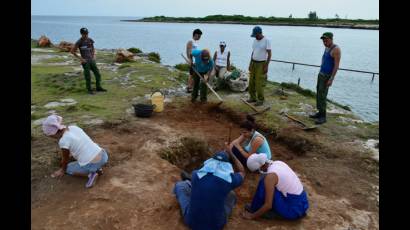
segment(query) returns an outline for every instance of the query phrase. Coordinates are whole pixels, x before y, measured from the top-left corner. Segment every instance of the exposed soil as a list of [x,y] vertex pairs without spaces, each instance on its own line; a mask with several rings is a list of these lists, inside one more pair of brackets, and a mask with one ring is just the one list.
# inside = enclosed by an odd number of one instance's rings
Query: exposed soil
[[[136,118],[121,122],[99,125],[86,130],[92,139],[109,152],[109,162],[104,170],[104,175],[99,178],[95,187],[85,190],[86,179],[66,176],[59,180],[50,178],[50,173],[57,169],[59,158],[58,146],[55,140],[44,137],[32,138],[32,229],[187,229],[183,224],[178,204],[172,191],[175,182],[179,180],[180,168],[191,170],[199,166],[213,151],[223,150],[224,142],[228,140],[229,128],[232,123],[231,141],[239,135],[239,122],[245,115],[221,109],[215,105],[196,105],[188,104],[181,109],[168,104],[164,111],[146,119]],[[342,143],[327,147],[318,147],[307,141],[294,141],[294,146],[288,137],[299,137],[300,129],[290,128],[285,130],[281,130],[277,136],[268,136],[274,160],[285,160],[299,175],[308,193],[310,205],[307,217],[298,221],[263,220],[244,220],[240,215],[246,203],[250,202],[258,181],[258,175],[247,173],[244,184],[235,191],[238,197],[238,201],[225,229],[378,229],[379,220],[378,207],[378,179],[376,173],[372,172],[374,166],[372,162],[365,161],[351,148]],[[312,140],[320,138],[320,132],[312,132]]]

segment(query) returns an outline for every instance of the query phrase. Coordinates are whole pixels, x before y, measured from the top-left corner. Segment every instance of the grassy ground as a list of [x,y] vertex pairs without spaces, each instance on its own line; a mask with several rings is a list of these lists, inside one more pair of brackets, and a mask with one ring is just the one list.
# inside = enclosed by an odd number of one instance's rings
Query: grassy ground
[[[32,105],[36,106],[32,110],[31,119],[34,121],[47,116],[47,111],[54,110],[64,117],[66,121],[81,124],[91,117],[109,121],[124,119],[127,109],[130,109],[137,98],[161,89],[182,87],[186,80],[187,76],[186,72],[169,69],[156,63],[148,62],[144,59],[120,64],[113,64],[115,53],[101,51],[97,51],[97,61],[102,77],[102,85],[109,91],[105,93],[99,93],[95,95],[86,95],[85,85],[80,64],[69,53],[59,52],[56,48],[41,49],[48,52],[32,51],[32,56],[48,54],[51,55],[31,66],[32,98]],[[313,121],[306,116],[306,107],[315,108],[314,93],[305,91],[293,86],[285,86],[271,82],[265,87],[266,105],[272,107],[269,111],[256,116],[257,122],[271,132],[277,133],[282,129],[294,124],[279,113],[285,111],[309,125],[313,125]],[[318,131],[320,135],[333,142],[347,141],[356,139],[365,140],[371,138],[378,139],[379,134],[378,123],[354,122],[357,118],[353,114],[337,105],[332,105],[347,114],[329,114],[327,123],[321,126]],[[239,100],[240,97],[246,97],[246,93],[241,94],[224,91],[219,91],[220,95],[225,98],[224,107],[241,112],[253,112],[250,108]],[[74,105],[57,107],[49,109],[44,107],[45,104],[67,98],[71,98],[78,102]],[[188,100],[184,97],[174,100],[176,104],[184,105]],[[33,132],[39,134],[39,126],[32,124]],[[209,94],[210,101],[217,101],[213,94]],[[306,132],[304,136],[309,139],[312,135]],[[32,42],[32,48],[36,44]],[[80,119],[85,116],[87,119]]]

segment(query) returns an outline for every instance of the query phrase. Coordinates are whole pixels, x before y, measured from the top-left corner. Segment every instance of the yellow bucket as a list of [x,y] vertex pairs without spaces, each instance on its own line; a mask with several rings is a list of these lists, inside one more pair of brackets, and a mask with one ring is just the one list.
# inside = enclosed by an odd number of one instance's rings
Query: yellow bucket
[[157,112],[161,112],[163,111],[164,103],[164,97],[161,92],[156,92],[151,95],[151,102],[154,106],[155,105],[154,111]]

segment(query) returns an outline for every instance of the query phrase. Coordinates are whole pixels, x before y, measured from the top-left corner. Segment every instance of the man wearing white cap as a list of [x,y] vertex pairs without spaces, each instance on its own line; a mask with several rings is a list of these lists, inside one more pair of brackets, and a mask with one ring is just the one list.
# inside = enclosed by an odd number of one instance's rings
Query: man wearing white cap
[[[59,146],[62,151],[62,155],[61,168],[53,173],[51,177],[61,177],[66,173],[70,175],[88,177],[88,180],[86,184],[86,188],[91,188],[95,183],[98,176],[102,174],[102,166],[106,164],[108,160],[108,156],[107,151],[103,149],[93,142],[89,136],[79,127],[72,125],[68,127],[62,124],[62,117],[55,115],[50,115],[42,124],[43,131],[46,136],[57,139]],[[77,160],[69,163],[69,157],[71,156]]]
[[226,50],[226,42],[222,41],[221,41],[219,46],[220,50],[215,51],[213,59],[215,63],[216,79],[216,89],[220,89],[223,87],[224,75],[227,71],[230,71],[230,51]]
[[258,170],[262,175],[251,204],[245,206],[245,211],[242,216],[246,219],[254,219],[262,216],[262,217],[270,219],[277,217],[292,220],[298,219],[305,216],[309,205],[306,193],[300,180],[293,170],[285,163],[281,161],[274,161],[268,160],[265,154],[252,154],[247,161],[247,167],[253,172]]

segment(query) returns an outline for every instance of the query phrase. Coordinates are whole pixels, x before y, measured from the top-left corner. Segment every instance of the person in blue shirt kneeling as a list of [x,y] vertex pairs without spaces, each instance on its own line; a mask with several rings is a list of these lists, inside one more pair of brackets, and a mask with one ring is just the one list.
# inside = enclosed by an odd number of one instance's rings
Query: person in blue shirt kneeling
[[[176,183],[173,191],[181,208],[184,223],[194,230],[214,230],[223,229],[227,221],[228,216],[232,213],[232,210],[236,203],[236,197],[233,190],[242,184],[245,176],[245,172],[244,168],[237,158],[228,150],[229,154],[223,151],[217,153],[211,158],[205,161],[203,167],[192,172],[192,179],[186,176],[182,178],[183,180]],[[234,173],[233,167],[229,160],[229,155],[238,173]]]

